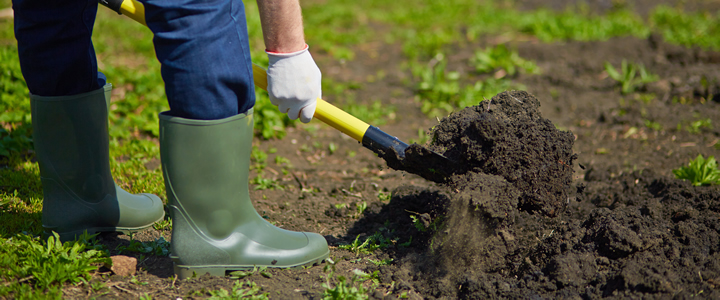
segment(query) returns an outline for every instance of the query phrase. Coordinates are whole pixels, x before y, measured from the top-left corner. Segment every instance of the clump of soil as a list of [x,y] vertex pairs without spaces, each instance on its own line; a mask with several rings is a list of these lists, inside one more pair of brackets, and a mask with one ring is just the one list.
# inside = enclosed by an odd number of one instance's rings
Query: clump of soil
[[[551,122],[539,116],[539,100],[525,92],[506,92],[446,117],[434,130],[433,142],[429,147],[464,166],[439,187],[443,191],[430,193],[415,189],[397,189],[390,205],[417,202],[443,204],[443,208],[426,209],[415,207],[417,213],[427,214],[424,225],[442,223],[433,234],[421,234],[414,252],[403,256],[395,280],[413,282],[416,290],[429,297],[471,299],[511,298],[624,297],[669,297],[675,295],[692,296],[686,290],[711,290],[720,286],[720,190],[693,186],[686,182],[659,176],[648,170],[617,176],[603,170],[589,169],[584,184],[572,186],[573,160],[577,157],[572,153],[573,135],[556,129]],[[435,202],[431,195],[443,195]],[[402,206],[391,210],[402,212]]]
[[[539,111],[540,103],[535,97],[523,91],[514,91],[499,94],[488,101],[484,101],[477,106],[466,108],[443,119],[433,132],[433,141],[429,149],[436,151],[457,162],[463,168],[457,174],[466,174],[470,172],[498,175],[519,191],[518,209],[531,212],[538,212],[550,216],[555,216],[563,209],[568,199],[567,189],[572,181],[574,155],[572,150],[574,139],[573,133],[557,130],[552,122],[542,117]],[[450,185],[460,188],[467,185],[467,176],[460,176],[450,181]]]

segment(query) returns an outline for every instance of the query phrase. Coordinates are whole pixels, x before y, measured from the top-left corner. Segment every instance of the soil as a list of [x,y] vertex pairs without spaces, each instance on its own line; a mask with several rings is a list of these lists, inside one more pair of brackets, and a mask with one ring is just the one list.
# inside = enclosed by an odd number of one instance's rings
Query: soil
[[[720,298],[720,186],[692,186],[689,182],[676,179],[671,172],[699,155],[720,157],[720,52],[669,45],[656,35],[646,39],[626,37],[605,41],[542,43],[530,38],[509,44],[523,57],[535,61],[543,72],[539,75],[517,75],[512,81],[525,85],[523,90],[506,92],[438,120],[426,117],[413,97],[409,71],[401,68],[402,46],[378,42],[359,47],[354,61],[338,62],[325,53],[313,53],[324,73],[338,82],[361,82],[360,89],[326,96],[328,101],[342,104],[347,97],[365,105],[379,99],[401,112],[381,129],[405,141],[418,137],[418,129],[432,130],[433,142],[424,146],[456,162],[454,176],[433,182],[408,172],[396,171],[355,141],[324,125],[304,125],[318,130],[291,129],[285,139],[255,142],[264,151],[274,149],[264,176],[278,179],[285,189],[251,191],[258,212],[283,229],[320,232],[331,246],[332,263],[299,270],[270,270],[247,277],[276,299],[321,298],[329,269],[349,278],[356,269],[375,275],[378,283],[370,292],[371,299],[395,299],[402,295],[412,299],[432,299],[679,298]],[[116,276],[103,269],[91,281],[105,284],[96,290],[87,285],[69,286],[64,291],[67,298],[124,298],[148,295],[159,299],[206,298],[211,290],[231,289],[236,280],[204,276],[187,280],[175,280],[169,257],[125,252],[138,258],[138,273],[134,278]],[[623,59],[642,64],[661,80],[640,88],[639,93],[624,95],[603,70],[606,61],[618,67]],[[479,79],[467,62],[475,50],[498,42],[496,37],[484,37],[473,45],[458,45],[447,49],[448,69]],[[337,247],[380,233],[387,241],[387,246],[370,254],[357,254]],[[560,10],[577,1],[515,1],[523,8],[535,8],[539,2]],[[111,249],[128,244],[129,236],[104,234],[99,240]],[[169,232],[150,230],[133,237],[139,240],[153,240],[163,235],[169,241]],[[275,155],[290,159],[292,166],[286,175],[273,163]],[[635,1],[634,9],[646,13],[657,1]],[[695,9],[713,8],[714,2],[685,1]],[[691,130],[693,121],[709,119],[712,125]],[[370,80],[380,70],[386,74],[383,80]],[[392,260],[388,265],[377,266],[373,261]],[[592,6],[612,1],[587,1]],[[364,204],[367,208],[361,213],[355,208]],[[337,147],[331,154],[329,143]],[[674,5],[679,1],[661,1]]]

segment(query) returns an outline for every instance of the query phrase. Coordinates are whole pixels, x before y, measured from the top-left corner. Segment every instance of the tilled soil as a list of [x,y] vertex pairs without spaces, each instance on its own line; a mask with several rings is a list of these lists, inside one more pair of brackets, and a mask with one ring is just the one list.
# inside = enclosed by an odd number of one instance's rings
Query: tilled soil
[[716,189],[692,186],[686,182],[656,175],[652,170],[637,171],[613,178],[605,171],[589,169],[584,182],[573,186],[578,193],[570,193],[573,155],[571,151],[573,139],[570,133],[557,130],[549,121],[540,117],[536,98],[524,92],[507,92],[451,115],[437,126],[431,148],[442,149],[449,158],[461,157],[471,171],[454,176],[446,186],[446,193],[433,200],[418,200],[444,203],[443,209],[425,211],[429,224],[440,218],[442,225],[423,247],[402,261],[422,284],[416,285],[423,295],[441,298],[477,299],[508,298],[538,299],[577,296],[588,298],[615,296],[634,297],[691,295],[691,291],[704,291],[704,296],[712,298],[720,296],[715,288],[720,274],[720,192]]

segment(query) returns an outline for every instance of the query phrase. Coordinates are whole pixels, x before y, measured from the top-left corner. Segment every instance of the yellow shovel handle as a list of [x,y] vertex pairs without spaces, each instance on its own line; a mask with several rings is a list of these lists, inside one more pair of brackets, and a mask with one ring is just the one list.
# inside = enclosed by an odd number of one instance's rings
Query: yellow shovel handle
[[[359,142],[363,142],[363,136],[370,126],[366,123],[331,104],[319,98],[317,98],[317,105],[314,117],[351,137]],[[136,0],[123,0],[119,8],[119,13],[123,14],[140,23],[146,26],[144,13],[144,5]],[[254,84],[259,87],[267,91],[267,73],[263,68],[253,64],[253,68]]]

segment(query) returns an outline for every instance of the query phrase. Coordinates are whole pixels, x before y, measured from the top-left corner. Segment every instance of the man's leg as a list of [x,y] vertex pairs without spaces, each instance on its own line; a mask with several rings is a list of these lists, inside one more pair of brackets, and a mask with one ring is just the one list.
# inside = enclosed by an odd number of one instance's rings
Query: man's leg
[[21,67],[24,76],[31,94],[41,96],[65,96],[78,94],[96,90],[102,87],[105,83],[99,81],[96,58],[91,39],[93,25],[96,15],[98,3],[92,0],[62,0],[54,1],[32,0],[13,0],[15,36],[18,42],[18,49]]
[[155,35],[154,40],[157,55],[162,65],[162,73],[171,110],[160,115],[160,138],[162,166],[169,205],[173,220],[172,253],[176,274],[181,278],[208,273],[221,276],[229,271],[263,266],[272,267],[294,267],[318,263],[329,255],[327,243],[323,237],[315,233],[287,231],[274,226],[262,218],[254,209],[248,190],[248,178],[253,129],[252,108],[255,99],[246,25],[242,2],[229,0],[205,1],[163,1],[147,0],[145,4],[146,22]]
[[108,108],[106,103],[112,88],[98,72],[91,37],[97,6],[96,0],[65,1],[15,0],[13,6],[15,13],[15,28],[21,67],[30,91],[33,123],[33,138],[43,186],[43,225],[46,231],[55,231],[65,240],[74,238],[86,231],[90,233],[105,231],[131,232],[145,228],[162,219],[164,212],[161,200],[157,196],[148,194],[133,195],[121,189],[114,182],[109,167],[109,141],[107,124]]
[[154,41],[157,57],[160,62],[171,115],[191,119],[209,120],[226,118],[245,112],[254,106],[255,98],[247,30],[243,3],[239,1],[220,0],[208,1],[186,0],[182,1],[168,0],[144,0],[146,23],[154,34]]

